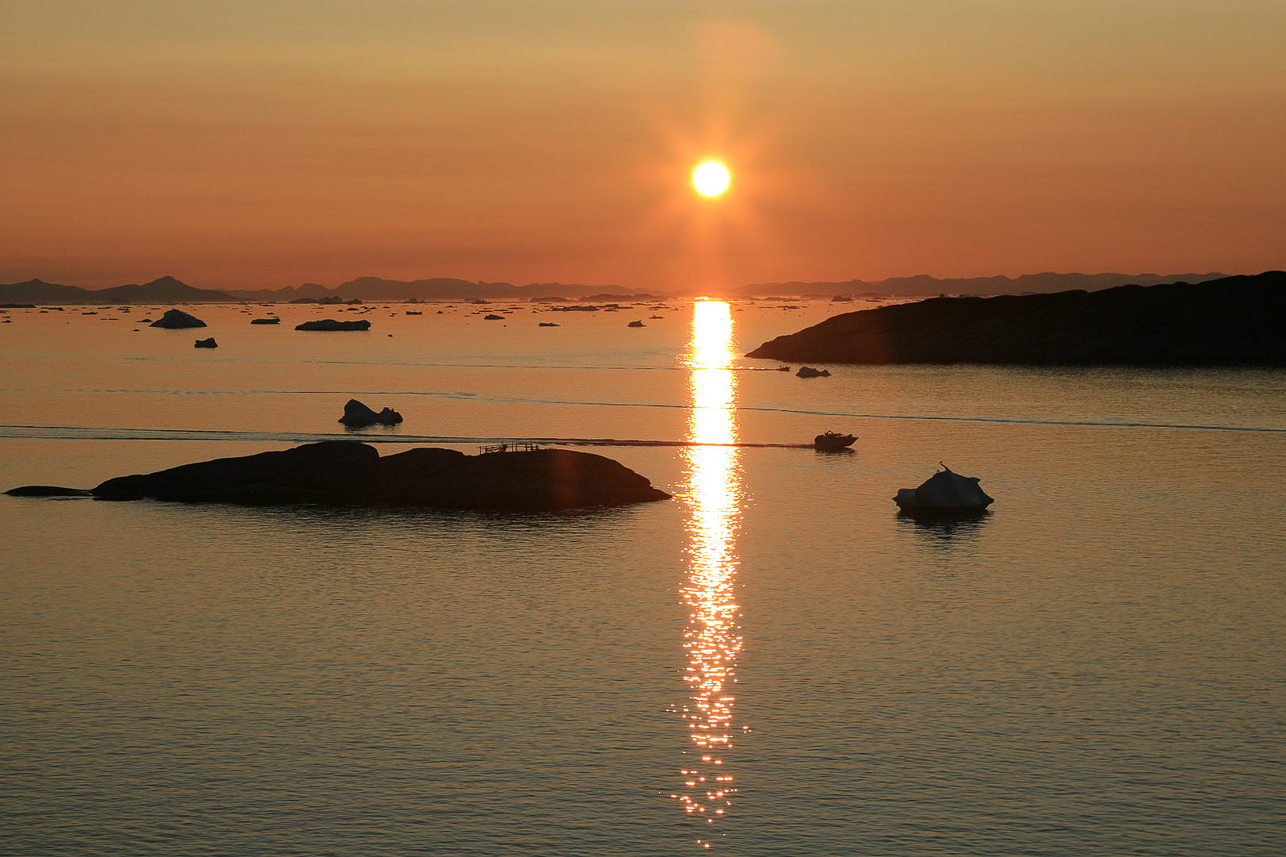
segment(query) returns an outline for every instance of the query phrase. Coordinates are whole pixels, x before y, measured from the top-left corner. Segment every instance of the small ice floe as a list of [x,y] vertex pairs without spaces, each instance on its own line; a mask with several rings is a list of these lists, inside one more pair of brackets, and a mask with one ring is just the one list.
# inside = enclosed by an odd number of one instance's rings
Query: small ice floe
[[940,462],[943,470],[936,473],[915,489],[900,489],[893,499],[903,513],[931,515],[957,515],[980,514],[995,500],[980,488],[980,477],[966,477],[952,471]]
[[183,311],[175,309],[170,309],[159,319],[150,323],[151,327],[166,329],[175,329],[207,327],[205,322]]
[[298,331],[365,331],[370,329],[372,323],[368,320],[349,320],[339,321],[327,318],[323,319],[303,322],[294,328]]
[[826,377],[830,377],[831,373],[825,369],[818,369],[808,366],[801,366],[796,373],[797,377],[803,378]]
[[375,424],[394,425],[403,422],[403,417],[396,411],[387,407],[377,412],[355,399],[349,399],[344,408],[344,415],[337,421],[351,428],[363,427]]

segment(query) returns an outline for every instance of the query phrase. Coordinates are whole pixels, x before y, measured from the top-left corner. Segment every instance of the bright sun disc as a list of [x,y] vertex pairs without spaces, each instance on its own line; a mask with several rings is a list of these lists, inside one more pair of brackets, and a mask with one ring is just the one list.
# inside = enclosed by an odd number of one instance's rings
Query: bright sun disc
[[716,197],[722,195],[729,186],[731,177],[729,171],[725,165],[717,161],[710,160],[699,164],[692,173],[692,183],[697,192],[706,197]]

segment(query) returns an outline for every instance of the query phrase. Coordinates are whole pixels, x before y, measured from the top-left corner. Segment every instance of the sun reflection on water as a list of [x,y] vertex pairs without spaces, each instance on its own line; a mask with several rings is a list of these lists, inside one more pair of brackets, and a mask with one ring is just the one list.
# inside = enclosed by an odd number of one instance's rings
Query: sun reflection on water
[[[684,643],[688,658],[685,678],[689,686],[689,699],[682,709],[693,745],[680,771],[682,786],[673,796],[682,803],[687,813],[712,825],[729,811],[735,792],[734,777],[726,766],[727,752],[732,746],[735,669],[742,642],[735,588],[737,562],[735,537],[741,496],[739,450],[734,446],[704,444],[730,444],[736,442],[736,373],[731,371],[733,323],[728,302],[703,300],[695,303],[689,352],[691,407],[688,440],[700,445],[687,446],[688,477],[686,486],[689,571],[681,594],[690,613]],[[713,828],[698,838],[698,844],[708,850],[715,835]]]

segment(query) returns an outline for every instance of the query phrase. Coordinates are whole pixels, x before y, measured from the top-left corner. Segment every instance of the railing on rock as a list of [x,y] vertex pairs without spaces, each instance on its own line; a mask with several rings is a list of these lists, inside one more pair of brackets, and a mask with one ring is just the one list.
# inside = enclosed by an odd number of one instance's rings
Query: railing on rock
[[539,450],[541,447],[540,443],[529,441],[521,441],[517,442],[510,442],[491,445],[479,446],[479,454],[523,452],[530,452]]

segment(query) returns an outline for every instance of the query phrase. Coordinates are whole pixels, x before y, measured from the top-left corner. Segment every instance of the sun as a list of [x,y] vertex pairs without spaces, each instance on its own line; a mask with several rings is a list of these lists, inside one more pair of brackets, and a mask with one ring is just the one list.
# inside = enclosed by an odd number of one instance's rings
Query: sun
[[692,172],[692,183],[697,192],[703,196],[712,198],[720,196],[726,192],[731,182],[731,176],[727,167],[722,163],[716,160],[706,160],[698,165]]

